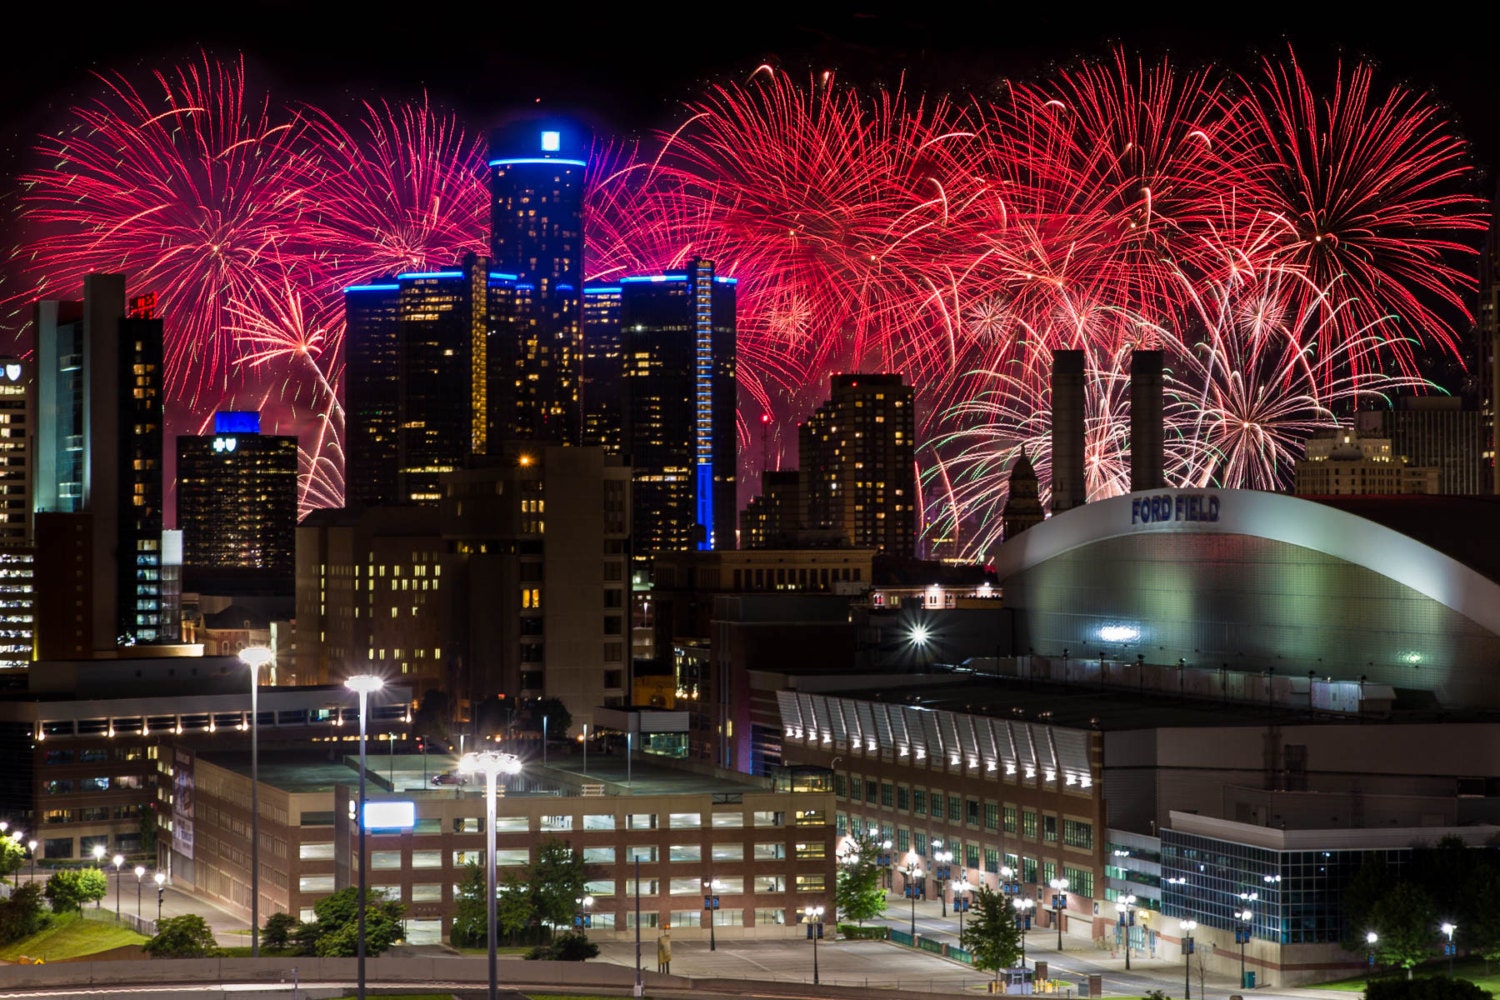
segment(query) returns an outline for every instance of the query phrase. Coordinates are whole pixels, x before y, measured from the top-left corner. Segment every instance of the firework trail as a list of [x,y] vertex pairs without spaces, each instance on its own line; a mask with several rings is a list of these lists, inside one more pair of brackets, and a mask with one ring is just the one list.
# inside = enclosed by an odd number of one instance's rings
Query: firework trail
[[[1010,462],[1024,445],[1047,486],[1050,351],[1084,349],[1090,375],[1088,489],[1095,498],[1128,489],[1128,354],[1135,347],[1163,349],[1169,370],[1168,477],[1180,483],[1283,488],[1301,436],[1370,393],[1422,389],[1413,358],[1432,344],[1456,354],[1474,235],[1485,227],[1484,202],[1467,194],[1466,148],[1428,96],[1402,88],[1378,92],[1370,66],[1338,71],[1331,97],[1319,98],[1294,57],[1268,58],[1249,76],[1141,62],[1116,49],[1108,57],[983,96],[932,98],[901,85],[861,92],[825,75],[799,80],[766,66],[684,105],[676,125],[639,142],[597,138],[588,163],[585,268],[591,282],[677,267],[699,255],[737,279],[741,442],[746,465],[794,466],[795,424],[824,400],[830,371],[900,371],[917,388],[922,477],[934,537],[957,527],[965,555],[990,550],[997,540]],[[480,142],[427,102],[365,104],[352,123],[316,107],[247,99],[243,65],[203,59],[155,76],[149,100],[122,76],[101,77],[102,96],[72,111],[68,127],[38,142],[39,161],[16,198],[31,233],[22,270],[6,287],[72,290],[90,270],[125,271],[137,288],[159,291],[169,329],[169,385],[187,404],[215,405],[239,366],[266,404],[314,425],[305,439],[303,509],[341,502],[340,288],[396,271],[445,265],[486,244],[487,202]],[[768,444],[760,446],[761,415],[772,417]]]
[[154,76],[155,87],[144,93],[122,75],[99,76],[104,92],[94,102],[73,109],[71,123],[58,133],[42,137],[36,150],[46,165],[22,176],[25,224],[31,228],[32,286],[39,296],[72,297],[88,272],[126,273],[133,290],[154,290],[167,317],[166,384],[170,401],[210,405],[230,387],[235,358],[225,328],[227,302],[257,303],[276,293],[275,272],[308,252],[302,233],[305,193],[295,179],[305,129],[301,119],[248,96],[243,62],[218,62],[207,57]]

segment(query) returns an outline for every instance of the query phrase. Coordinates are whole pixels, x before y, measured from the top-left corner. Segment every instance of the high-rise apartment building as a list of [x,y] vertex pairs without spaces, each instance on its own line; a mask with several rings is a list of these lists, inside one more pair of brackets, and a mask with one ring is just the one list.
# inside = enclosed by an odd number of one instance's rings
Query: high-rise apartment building
[[1331,433],[1314,436],[1306,440],[1306,457],[1297,461],[1294,468],[1294,494],[1300,496],[1414,494],[1434,494],[1438,492],[1439,470],[1433,466],[1419,467],[1410,465],[1404,458],[1392,454],[1391,440],[1361,435],[1352,428],[1339,428]]
[[[649,576],[650,560],[657,552],[734,548],[737,469],[736,387],[736,280],[716,275],[712,262],[694,259],[682,270],[658,275],[626,277],[619,282],[618,327],[620,331],[621,439],[623,456],[632,469],[634,531],[632,557],[635,570]],[[606,314],[605,295],[590,287],[591,311]]]
[[1500,193],[1491,206],[1491,220],[1479,261],[1478,298],[1475,329],[1477,334],[1476,378],[1484,446],[1482,458],[1487,480],[1483,493],[1500,493],[1500,478],[1497,474],[1496,457],[1500,452],[1500,423],[1496,419],[1497,402],[1500,398]]
[[602,447],[607,454],[617,456],[623,454],[623,335],[620,323],[622,286],[618,284],[587,286],[584,291],[583,308],[584,353],[582,370],[583,444]]
[[471,254],[453,269],[409,273],[345,289],[347,379],[346,398],[348,502],[353,505],[436,504],[440,498],[439,477],[462,466],[470,456],[481,455],[512,432],[505,385],[512,376],[499,345],[534,312],[533,287],[517,281],[516,275],[493,271],[487,258]]
[[34,511],[49,516],[48,545],[38,524],[38,546],[48,551],[46,579],[65,586],[69,596],[54,603],[38,578],[37,658],[72,657],[81,649],[100,653],[122,645],[153,644],[161,639],[160,560],[163,523],[162,321],[156,317],[154,295],[126,300],[123,274],[86,275],[82,301],[40,300],[36,305],[37,422]]
[[914,392],[897,373],[832,375],[830,398],[799,427],[799,456],[803,526],[814,531],[837,530],[854,547],[878,549],[893,556],[911,557],[916,552],[917,498],[914,465]]
[[261,435],[258,412],[221,412],[216,415],[214,434],[177,437],[177,524],[182,533],[183,583],[189,591],[229,594],[249,593],[292,594],[297,510],[298,445],[296,436]]
[[583,344],[584,177],[589,138],[570,123],[529,120],[498,127],[490,134],[491,254],[494,269],[510,274],[533,295],[530,307],[506,335],[497,335],[495,345],[504,374],[495,384],[503,438],[579,444],[582,430],[581,387]]

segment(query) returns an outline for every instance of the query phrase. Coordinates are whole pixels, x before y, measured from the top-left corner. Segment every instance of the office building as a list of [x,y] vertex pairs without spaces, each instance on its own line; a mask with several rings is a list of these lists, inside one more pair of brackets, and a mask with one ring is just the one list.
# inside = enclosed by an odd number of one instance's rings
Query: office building
[[83,301],[41,300],[36,305],[37,438],[34,511],[53,519],[47,563],[88,574],[55,605],[47,591],[39,591],[38,657],[82,649],[107,652],[121,645],[152,644],[161,640],[160,553],[163,526],[162,321],[156,315],[154,296],[133,298],[127,307],[123,274],[86,275]]
[[584,351],[582,372],[583,444],[602,447],[607,455],[623,455],[623,343],[620,322],[621,284],[587,286],[584,291],[583,308]]
[[437,504],[440,494],[438,477],[462,466],[471,456],[483,454],[515,430],[509,423],[513,398],[504,386],[512,378],[501,345],[530,322],[533,289],[510,274],[493,271],[487,258],[470,254],[454,269],[404,273],[388,279],[345,289],[348,371],[346,418],[349,436],[346,472],[350,505]]
[[561,698],[578,726],[588,722],[599,705],[622,703],[627,689],[629,470],[596,448],[537,444],[440,477],[443,499],[437,508],[414,507],[314,512],[297,529],[296,675],[301,680],[338,678],[365,663],[403,679],[419,692],[437,689],[450,695],[460,713],[493,696]]
[[1395,399],[1395,409],[1362,410],[1355,413],[1355,428],[1359,434],[1390,439],[1393,457],[1404,459],[1409,466],[1438,468],[1439,474],[1436,492],[1451,495],[1474,495],[1490,492],[1482,411],[1456,396],[1402,396]]
[[1483,493],[1500,493],[1500,479],[1497,475],[1496,457],[1500,452],[1497,436],[1500,432],[1500,424],[1496,420],[1497,399],[1500,395],[1500,194],[1491,204],[1491,219],[1479,260],[1478,275],[1478,295],[1475,330],[1477,337],[1476,379],[1482,441],[1482,460],[1485,478]]
[[178,526],[182,533],[184,585],[191,591],[216,593],[291,593],[295,558],[294,537],[297,515],[298,446],[296,436],[261,435],[258,412],[221,412],[216,415],[213,435],[180,436],[177,440]]
[[898,374],[837,374],[832,376],[830,398],[799,427],[799,457],[804,528],[837,532],[852,546],[876,549],[893,556],[910,557],[915,554],[918,503],[915,474],[914,392]]
[[489,169],[491,208],[490,256],[495,270],[513,275],[532,297],[514,326],[494,339],[500,373],[495,384],[501,439],[580,444],[582,424],[580,384],[584,351],[583,332],[584,178],[589,137],[569,123],[524,119],[491,131]]
[[32,513],[32,457],[35,428],[34,378],[29,358],[0,358],[0,672],[29,666],[32,654],[34,634],[34,601]]
[[[626,277],[619,282],[619,325],[622,332],[623,450],[633,475],[634,571],[649,576],[651,558],[658,552],[735,548],[735,512],[737,475],[735,278],[716,276],[712,262],[694,259],[681,270],[658,275]],[[603,312],[603,300],[594,301]]]

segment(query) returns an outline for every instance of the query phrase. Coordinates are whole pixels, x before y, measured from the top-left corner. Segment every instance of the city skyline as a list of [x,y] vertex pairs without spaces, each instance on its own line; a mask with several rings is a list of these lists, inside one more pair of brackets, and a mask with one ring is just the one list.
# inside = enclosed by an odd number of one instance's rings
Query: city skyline
[[[772,290],[769,294],[762,287],[760,302],[755,302],[753,289],[748,300],[747,314],[754,315],[758,304],[763,317],[758,356],[753,345],[747,356],[745,366],[751,373],[751,384],[741,396],[742,424],[753,424],[761,413],[773,413],[776,426],[774,430],[778,440],[772,465],[780,461],[784,465],[788,457],[787,443],[794,439],[794,424],[806,417],[821,390],[820,384],[806,385],[809,381],[815,383],[837,370],[903,370],[909,372],[914,384],[939,383],[945,375],[957,375],[963,371],[963,367],[994,360],[984,353],[967,357],[957,354],[942,366],[933,367],[928,346],[904,346],[892,338],[890,323],[895,321],[910,322],[912,314],[906,303],[888,303],[883,307],[878,301],[874,306],[864,305],[865,315],[856,318],[854,325],[873,324],[867,332],[840,327],[838,317],[813,314],[813,323],[809,327],[804,320],[798,320],[798,329],[840,330],[838,338],[828,338],[831,346],[828,351],[816,346],[811,355],[793,360],[790,364],[783,365],[785,358],[782,345],[776,340],[778,310],[795,305],[799,309],[804,308],[780,294],[780,290]],[[935,48],[929,41],[937,35],[931,27],[898,20],[895,25],[914,28],[908,44],[888,49],[882,47],[882,38],[892,32],[892,21],[874,15],[857,19],[847,19],[837,26],[843,31],[834,31],[824,26],[793,23],[786,31],[785,37],[792,40],[784,51],[812,58],[828,56],[831,64],[839,62],[849,63],[853,61],[851,54],[863,53],[868,66],[875,67],[868,77],[861,78],[858,70],[852,70],[841,77],[842,82],[865,86],[863,94],[879,101],[882,94],[897,94],[915,105],[944,92],[938,88],[929,89],[919,80],[901,82],[902,90],[882,90],[871,87],[866,81],[871,79],[892,86],[891,79],[881,68],[889,66],[894,58],[908,57],[915,77],[919,66],[930,67]],[[264,350],[258,362],[246,363],[243,353],[238,359],[225,354],[226,361],[218,363],[234,365],[234,376],[197,365],[198,376],[208,383],[217,381],[220,392],[232,381],[241,380],[239,398],[232,400],[234,405],[244,407],[258,392],[264,400],[279,395],[284,398],[287,394],[281,385],[294,386],[298,393],[295,403],[300,409],[301,419],[316,425],[318,414],[326,410],[326,405],[320,408],[318,396],[328,401],[338,381],[339,372],[319,370],[311,385],[304,380],[297,382],[279,376],[288,367],[305,364],[308,358],[316,358],[316,350],[327,349],[338,336],[331,328],[320,346],[310,341],[279,345],[283,352],[278,356],[276,344],[254,344]],[[1034,415],[1045,408],[1027,402],[1025,392],[1005,392],[1004,398],[1010,412],[985,408],[998,396],[987,395],[987,390],[994,387],[971,380],[963,380],[960,391],[927,403],[927,414],[930,418],[939,405],[966,423],[956,428],[950,427],[943,429],[949,435],[946,439],[953,447],[963,452],[971,452],[975,442],[964,440],[960,435],[973,434],[982,437],[991,428],[1000,427],[1004,432],[997,448],[989,441],[977,442],[987,469],[997,461],[1004,463],[1004,458],[1015,446],[1017,427],[1006,425],[1005,420],[1025,422],[1027,416],[1023,409]],[[632,230],[612,229],[599,237],[593,249],[596,264],[610,268],[613,274],[646,271],[668,266],[672,255],[692,246],[691,237],[655,232],[637,227]],[[228,321],[222,320],[206,328],[218,331],[222,340],[235,342],[236,349],[243,351],[243,341],[253,342],[258,329],[272,339],[286,334],[291,323],[303,324],[295,330],[296,334],[312,334],[330,323],[329,317],[312,314],[313,303],[309,301],[289,301],[287,309],[288,313],[304,308],[308,313],[294,316],[271,316],[263,305],[239,306],[240,312],[232,315]],[[252,116],[260,98],[256,73],[262,78],[281,76],[283,85],[274,90],[274,101],[306,100],[295,85],[286,82],[292,72],[286,64],[274,69],[278,60],[283,58],[289,46],[283,41],[274,44],[267,42],[260,46],[247,42],[243,45],[245,59],[242,97],[247,110]],[[956,283],[949,291],[953,300],[950,320],[956,323],[985,322],[984,317],[974,318],[981,311],[997,302],[1006,301],[999,294],[981,295],[980,290],[962,289]],[[1086,52],[1078,35],[1071,35],[1065,43],[1061,31],[1039,36],[1035,52],[1028,54],[1028,58],[1045,60],[1043,53],[1056,53],[1061,45],[1071,46],[1071,51],[1092,57],[1096,66],[1108,67],[1115,54],[1101,42]],[[1380,33],[1369,26],[1347,26],[1350,51],[1364,51],[1382,61],[1377,67],[1377,79],[1386,83],[1375,83],[1370,106],[1376,106],[1385,92],[1381,87],[1389,85],[1391,76],[1400,73],[1401,64],[1387,65],[1383,54],[1371,51],[1364,43]],[[930,495],[946,493],[953,517],[970,516],[993,522],[997,512],[971,511],[959,512],[964,503],[954,490],[962,488],[947,482],[937,482],[949,478],[948,470],[936,469],[933,460],[928,460],[924,467],[924,475]],[[448,120],[440,109],[447,106],[439,89],[444,85],[438,77],[427,77],[423,82],[432,82],[432,89],[428,94],[432,122],[452,121],[462,128],[471,139],[480,136],[492,122],[456,116]],[[548,71],[538,70],[535,74],[536,90],[569,97],[574,96],[569,87],[583,87],[586,74],[568,81],[568,68],[572,63],[559,60],[558,67]],[[778,100],[807,100],[810,106],[815,99],[806,88],[811,79],[799,76],[802,70],[793,68],[794,59],[788,56],[783,64],[787,70],[782,76],[784,91],[771,99]],[[1142,37],[1150,36],[1150,42],[1136,45],[1122,39],[1118,51],[1128,57],[1135,52],[1145,61],[1153,48],[1182,37],[1182,29],[1174,28],[1171,32],[1147,27],[1141,33]],[[1465,136],[1457,124],[1443,120],[1441,126],[1442,137],[1453,141],[1452,149],[1436,160],[1437,167],[1445,168],[1450,164],[1470,163],[1469,151],[1464,145]],[[919,301],[924,282],[930,282],[932,276],[915,271],[907,282],[908,288],[890,284],[886,277],[873,276],[876,281],[874,298],[894,294],[904,296],[910,301]],[[1378,331],[1359,344],[1346,362],[1357,366],[1363,363],[1371,365],[1370,371],[1380,371],[1380,363],[1371,363],[1368,357],[1361,363],[1361,357],[1372,352],[1383,352],[1400,342],[1386,336],[1383,331]],[[202,53],[184,52],[176,63],[158,62],[154,68],[163,73],[183,72],[184,67],[196,67],[205,71],[225,66],[211,62],[206,46]],[[1321,100],[1328,91],[1326,76],[1320,76],[1315,68],[1320,60],[1327,57],[1327,51],[1318,51],[1315,44],[1312,51],[1298,48],[1295,55],[1299,61],[1306,57],[1309,85]],[[1431,106],[1441,120],[1451,105],[1444,103],[1453,99],[1452,93],[1428,92],[1424,80],[1397,77],[1409,83],[1426,107]],[[725,86],[741,88],[727,91],[729,96],[717,107],[727,121],[737,112],[753,110],[744,98],[751,93],[750,85],[741,82]],[[346,96],[367,99],[388,99],[394,102],[410,95],[397,92],[404,88],[402,83],[393,83],[391,96],[360,92],[359,80],[368,80],[369,70],[363,74],[347,81]],[[1452,187],[1467,193],[1470,200],[1461,210],[1473,213],[1483,196],[1477,189],[1482,183],[1478,170],[1466,172],[1463,183]],[[700,67],[710,54],[724,66],[729,61],[722,43],[706,43],[693,50],[699,60],[685,60],[681,72],[689,66]],[[699,88],[694,92],[679,91],[673,99],[679,102],[684,99],[711,103],[712,97],[704,88],[708,81],[700,69],[694,68],[691,85]],[[130,76],[131,86],[141,86],[142,107],[149,106],[148,98],[153,100],[151,83],[148,79],[152,64],[137,59],[139,69]],[[641,74],[643,82],[632,79],[632,86],[615,88],[623,91],[640,92],[650,87],[685,87],[682,83],[663,85],[660,78],[671,75],[660,71],[652,74]],[[620,130],[607,136],[610,142],[625,143],[633,122],[643,121],[643,113],[638,111],[619,112]],[[855,282],[862,279],[855,271],[834,273],[844,264],[836,262],[827,275],[835,282],[829,287],[833,294],[838,294],[838,282],[843,281],[851,290],[859,287]],[[1192,75],[1182,68],[1195,66],[1204,57],[1182,48],[1174,48],[1174,69],[1186,76]],[[754,462],[761,452],[752,436],[748,439],[742,426],[741,449],[747,464]],[[578,53],[588,53],[597,42],[595,35],[601,26],[593,23],[583,34],[576,47]],[[1475,225],[1460,233],[1457,226],[1449,229],[1449,236],[1455,244],[1477,241],[1479,227]],[[707,132],[696,136],[698,154],[713,153],[713,142],[725,138],[722,131],[716,136]],[[164,296],[164,310],[169,326],[169,339],[174,318],[178,324],[189,322],[181,311],[173,317],[171,299]],[[1200,302],[1197,307],[1201,320],[1210,326],[1222,321],[1223,311],[1205,310]],[[740,261],[741,267],[761,261],[762,269],[761,277],[765,277],[766,254],[744,253]],[[1450,328],[1445,335],[1451,342],[1446,350],[1456,354],[1458,349],[1453,346],[1465,339],[1466,331]],[[629,207],[627,199],[633,192],[609,191],[607,196],[618,199],[612,207],[618,212]],[[431,66],[430,61],[414,57],[408,63],[407,73],[421,73]],[[1056,63],[1051,62],[1042,77],[1045,84],[1053,84],[1062,77]],[[758,475],[745,475],[740,505],[754,489]],[[396,104],[386,108],[391,123],[398,123],[404,108],[409,109],[411,105]],[[1312,340],[1319,345],[1332,340],[1327,331],[1321,327],[1311,331]],[[1104,477],[1091,484],[1092,489],[1112,490],[1114,481],[1107,472]],[[217,400],[207,399],[210,392],[205,391],[204,405],[191,404],[185,408],[194,415],[198,409],[212,409]],[[1264,42],[1258,37],[1265,29],[1247,32],[1240,40],[1241,45]],[[1453,299],[1472,299],[1472,292],[1459,286],[1448,289]],[[763,41],[767,32],[763,29],[753,37],[742,40],[739,47],[743,51],[746,47]],[[1461,259],[1454,267],[1454,274],[1473,270],[1474,262],[1470,259]],[[318,496],[315,505],[326,505],[338,492],[330,488]],[[969,470],[964,477],[971,482],[995,477],[991,474]],[[338,59],[332,59],[319,71],[325,75],[337,73]],[[1461,69],[1464,60],[1459,54],[1450,59],[1450,74]],[[1305,34],[1320,35],[1318,26],[1299,23],[1299,29]],[[1381,386],[1389,391],[1411,386],[1410,382],[1402,383],[1399,379],[1393,383],[1386,383]],[[478,48],[471,40],[457,45],[459,55]],[[940,436],[933,425],[922,436],[924,443]],[[1193,377],[1207,383],[1212,381],[1213,373],[1193,372]],[[804,383],[802,394],[789,390],[786,385],[793,382]],[[994,58],[997,63],[1005,63],[1012,52],[1003,50]],[[1108,357],[1103,357],[1099,371],[1106,375],[1111,371]],[[183,427],[180,415],[172,432],[192,431],[192,427]],[[751,221],[755,226],[774,221],[774,216],[768,213],[765,218]],[[888,220],[872,217],[863,224],[888,225]],[[1406,66],[1415,66],[1418,61],[1410,52],[1405,52]],[[795,207],[795,202],[771,207],[775,210],[789,210]],[[1395,359],[1398,367],[1405,370],[1413,361],[1402,361],[1399,356]],[[922,317],[920,322],[942,324],[943,316],[933,319]],[[1455,108],[1453,114],[1467,122],[1474,120]],[[1274,61],[1282,59],[1274,50],[1267,50],[1267,58]],[[728,79],[735,72],[732,68],[723,70],[720,80]],[[1107,398],[1104,405],[1106,412],[1099,419],[1112,419],[1108,414],[1111,404]],[[549,96],[543,95],[538,98],[544,110],[548,107]],[[165,46],[170,39],[172,32],[167,32],[158,40]],[[1356,310],[1359,297],[1350,297],[1350,311]],[[255,367],[257,363],[262,365],[260,372],[250,371],[251,378],[245,378],[246,371]],[[548,45],[539,46],[538,51],[548,50],[557,40],[549,38]],[[733,268],[735,261],[730,257],[720,269]],[[788,166],[789,173],[809,165],[793,164]],[[454,64],[466,64],[465,58],[449,59]],[[931,526],[936,519],[930,512],[925,522]],[[642,246],[652,240],[660,240],[660,246]],[[220,343],[212,351],[223,352],[229,350]],[[1188,294],[1180,289],[1171,289],[1166,294]],[[1122,218],[1128,218],[1133,208],[1126,206]],[[658,37],[653,44],[664,44],[670,39]],[[356,124],[350,122],[350,133],[358,134]],[[1319,416],[1317,420],[1304,420],[1305,425],[1327,419]],[[1325,288],[1320,284],[1314,294],[1323,295]],[[1026,431],[1019,437],[1034,438],[1035,434]],[[393,74],[392,79],[410,79],[400,74]],[[233,329],[233,337],[223,335],[226,329]],[[905,123],[899,116],[895,126],[902,127]],[[486,69],[493,71],[495,60],[491,60]],[[441,155],[443,150],[430,150],[434,156]],[[1357,399],[1357,394],[1346,401],[1352,405]],[[769,248],[761,246],[751,248],[761,252]],[[433,142],[431,134],[424,136],[424,141]],[[1441,284],[1446,278],[1440,277],[1432,284]],[[807,232],[822,238],[814,228]],[[73,99],[82,101],[87,100],[80,94]],[[640,55],[650,51],[649,47],[640,50]],[[899,258],[892,257],[892,263],[900,264]],[[708,202],[702,202],[711,209],[718,210]],[[973,65],[964,59],[954,62]],[[1107,388],[1108,379],[1098,382]],[[1215,474],[1198,471],[1192,475]],[[314,472],[319,466],[315,460],[312,465]],[[1435,210],[1441,210],[1441,203],[1435,203]],[[443,265],[452,264],[451,259],[442,261]],[[1153,280],[1149,276],[1144,279],[1147,285]],[[1147,206],[1150,211],[1150,195],[1148,191]],[[281,309],[281,301],[277,299],[276,309]],[[450,152],[466,152],[463,147]],[[512,89],[507,92],[512,95],[520,92]],[[966,170],[972,161],[964,160]],[[411,121],[409,114],[404,123],[409,125]],[[226,308],[221,301],[215,308]],[[893,207],[900,208],[900,203],[892,202]],[[1148,62],[1144,64],[1148,70],[1153,64]],[[212,34],[205,34],[205,39],[212,39]],[[869,338],[861,348],[862,338]],[[101,71],[110,72],[108,68],[101,66]],[[193,344],[201,346],[201,341],[194,340]],[[59,140],[58,148],[63,148],[63,141]],[[822,263],[809,257],[813,264]],[[472,90],[467,96],[472,103]],[[330,279],[336,279],[337,274],[330,274]],[[495,57],[503,62],[503,54]],[[1280,291],[1273,291],[1273,296],[1280,295]],[[670,36],[673,32],[667,31],[662,34]],[[1023,64],[1027,59],[1014,60]],[[1477,154],[1479,140],[1475,138]],[[880,253],[890,253],[890,247]],[[242,338],[245,329],[251,331]],[[989,486],[980,486],[981,490],[987,490]],[[957,51],[964,47],[960,46],[950,51]],[[642,63],[652,61],[643,57]],[[1133,275],[1131,281],[1141,280]],[[621,162],[629,162],[622,155]],[[1051,335],[1044,335],[1044,339],[1051,339]],[[1143,317],[1155,322],[1154,317]],[[1422,46],[1409,46],[1416,50]],[[655,101],[666,100],[658,96]],[[204,295],[211,291],[205,287]],[[830,16],[830,20],[837,21],[836,17]],[[1219,42],[1220,52],[1224,43]],[[998,412],[1002,419],[995,419]],[[377,58],[375,64],[384,61]],[[720,256],[711,252],[708,256]],[[266,66],[273,67],[268,73]],[[690,145],[689,152],[695,151]]]

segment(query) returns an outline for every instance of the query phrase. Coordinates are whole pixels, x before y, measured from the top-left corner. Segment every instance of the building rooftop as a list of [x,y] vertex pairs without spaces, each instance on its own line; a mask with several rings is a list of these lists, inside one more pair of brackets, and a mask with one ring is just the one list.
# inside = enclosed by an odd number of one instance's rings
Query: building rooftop
[[1500,518],[1500,497],[1459,495],[1354,495],[1350,496],[1307,496],[1300,498],[1322,504],[1371,521],[1414,539],[1463,564],[1492,580],[1500,582],[1500,540],[1492,529]]

